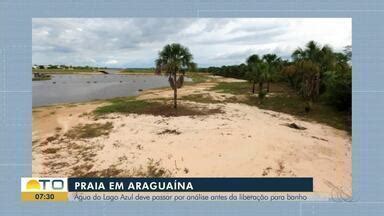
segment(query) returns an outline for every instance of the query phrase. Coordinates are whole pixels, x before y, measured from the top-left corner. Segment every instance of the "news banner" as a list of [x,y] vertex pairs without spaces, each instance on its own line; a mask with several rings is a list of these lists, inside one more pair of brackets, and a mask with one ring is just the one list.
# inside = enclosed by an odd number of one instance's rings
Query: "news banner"
[[56,201],[76,201],[80,202],[85,201],[202,201],[215,201],[219,200],[226,201],[274,201],[307,200],[313,190],[313,178],[205,178],[41,178],[23,177],[21,180],[21,197],[22,201],[33,201],[37,202]]

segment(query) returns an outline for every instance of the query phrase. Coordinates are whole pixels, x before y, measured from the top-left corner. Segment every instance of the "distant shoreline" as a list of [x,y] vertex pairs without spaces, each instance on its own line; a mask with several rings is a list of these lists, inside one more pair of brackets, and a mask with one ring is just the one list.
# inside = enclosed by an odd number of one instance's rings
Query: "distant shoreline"
[[102,72],[87,70],[75,70],[57,69],[34,69],[33,68],[32,73],[51,74],[49,75],[62,74],[103,74]]
[[46,69],[32,69],[32,73],[54,74],[77,74],[81,73],[90,74],[94,73],[99,74],[99,73],[103,74],[104,73],[100,71],[104,71],[113,70],[116,72],[114,73],[108,73],[111,74],[155,74],[155,70],[151,68],[145,69],[122,69],[106,68],[92,69],[94,68],[75,69],[55,68],[48,68]]

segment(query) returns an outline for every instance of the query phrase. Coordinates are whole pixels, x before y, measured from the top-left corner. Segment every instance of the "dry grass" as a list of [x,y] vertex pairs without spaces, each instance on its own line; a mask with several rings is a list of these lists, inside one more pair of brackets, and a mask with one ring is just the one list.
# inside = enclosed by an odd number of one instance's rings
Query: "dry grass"
[[169,177],[171,176],[171,172],[168,170],[160,166],[161,161],[154,161],[154,159],[147,159],[149,160],[147,164],[146,169],[143,169],[142,167],[137,171],[134,174],[135,177],[150,177],[154,178],[163,177]]
[[[250,90],[251,85],[246,82],[241,83],[219,83],[210,90],[212,90],[223,93],[229,93],[237,96],[237,98],[230,98],[224,102],[244,103],[251,106],[256,106],[260,108],[293,115],[305,121],[314,121],[327,124],[333,127],[351,132],[351,114],[347,112],[341,112],[336,110],[332,107],[322,102],[321,100],[313,104],[312,111],[308,113],[305,112],[306,103],[301,96],[296,93],[296,91],[284,83],[271,83],[270,93],[268,93],[267,97],[261,100],[256,96],[257,94],[252,94]],[[190,98],[190,100],[200,100],[200,102],[209,99]],[[239,95],[247,96],[243,99],[239,99]]]
[[58,163],[54,163],[47,165],[49,166],[53,169],[60,169],[68,166],[70,165],[66,162],[56,162]]
[[57,153],[60,149],[61,148],[48,148],[44,150],[41,151],[45,154],[53,154]]
[[166,129],[162,131],[157,133],[157,135],[172,134],[177,135],[181,134],[181,132],[174,129],[172,130],[170,129]]
[[91,168],[92,170],[93,165],[92,164],[84,163],[86,164],[79,165],[74,167],[71,175],[73,177],[87,177],[87,175],[86,175]]
[[125,171],[121,169],[118,169],[114,166],[113,165],[109,167],[109,168],[101,170],[93,171],[85,173],[82,175],[81,176],[77,175],[75,176],[78,177],[115,177],[119,175],[121,173]]
[[97,137],[99,136],[108,135],[113,128],[113,126],[112,122],[107,122],[103,124],[102,123],[84,124],[80,124],[74,127],[65,134],[66,137],[73,139],[84,139]]
[[59,137],[59,136],[57,133],[56,135],[48,137],[46,140],[47,142],[51,142],[58,139]]
[[120,169],[115,166],[117,165],[112,165],[106,169],[92,171],[88,171],[93,168],[93,164],[85,164],[78,166],[74,167],[71,176],[74,177],[149,177],[153,178],[160,177],[170,177],[172,173],[168,170],[162,167],[161,166],[161,161],[156,161],[153,159],[148,159],[148,162],[144,168],[141,165],[138,169],[126,170]]

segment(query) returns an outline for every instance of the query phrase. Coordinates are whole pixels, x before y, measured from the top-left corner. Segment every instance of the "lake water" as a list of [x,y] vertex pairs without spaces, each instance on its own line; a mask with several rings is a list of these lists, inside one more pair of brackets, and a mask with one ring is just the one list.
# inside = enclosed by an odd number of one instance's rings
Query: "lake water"
[[[111,74],[107,75],[101,74],[103,75],[52,75],[52,80],[42,81],[33,81],[32,84],[33,96],[32,101],[33,107],[60,103],[81,102],[99,99],[104,99],[127,96],[133,96],[139,94],[139,89],[143,90],[153,88],[169,86],[169,84],[166,76],[146,75],[123,75]],[[190,78],[185,80],[190,81]]]

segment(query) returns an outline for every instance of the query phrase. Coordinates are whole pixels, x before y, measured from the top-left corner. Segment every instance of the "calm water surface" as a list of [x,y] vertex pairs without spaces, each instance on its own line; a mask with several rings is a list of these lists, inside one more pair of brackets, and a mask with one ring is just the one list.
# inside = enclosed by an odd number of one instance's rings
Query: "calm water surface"
[[124,75],[111,74],[107,75],[53,75],[51,80],[43,81],[32,81],[33,97],[33,107],[52,104],[89,101],[99,99],[104,99],[127,96],[133,96],[138,94],[140,89],[145,90],[145,89],[169,86],[168,81],[166,76],[144,75]]

